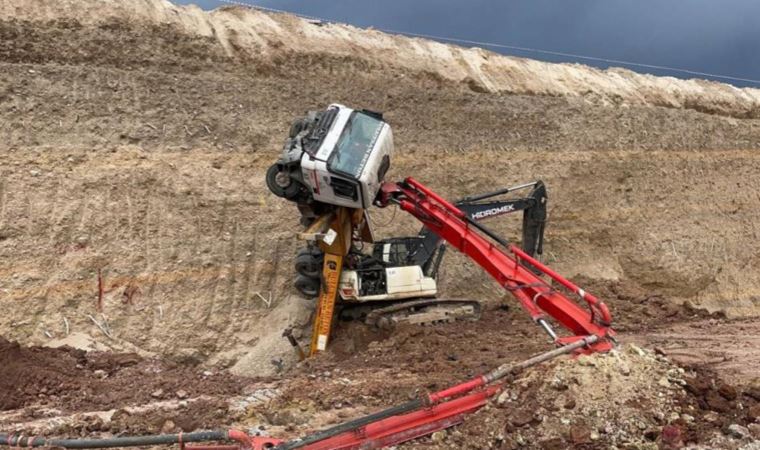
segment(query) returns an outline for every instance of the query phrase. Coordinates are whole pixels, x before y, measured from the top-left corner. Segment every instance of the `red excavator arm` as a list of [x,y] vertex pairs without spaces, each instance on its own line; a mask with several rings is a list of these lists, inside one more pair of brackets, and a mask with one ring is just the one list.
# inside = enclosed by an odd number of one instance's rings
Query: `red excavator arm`
[[[564,345],[591,335],[600,337],[589,351],[605,351],[612,348],[615,334],[611,327],[611,316],[605,304],[536,260],[516,246],[508,244],[479,223],[471,219],[459,209],[414,179],[408,178],[400,183],[384,183],[375,202],[378,207],[385,207],[392,203],[414,216],[442,238],[468,256],[491,275],[494,279],[517,299],[539,325],[550,335],[557,345]],[[588,309],[584,309],[539,276],[546,275],[586,302]],[[547,315],[571,332],[573,336],[559,337],[546,319]]]

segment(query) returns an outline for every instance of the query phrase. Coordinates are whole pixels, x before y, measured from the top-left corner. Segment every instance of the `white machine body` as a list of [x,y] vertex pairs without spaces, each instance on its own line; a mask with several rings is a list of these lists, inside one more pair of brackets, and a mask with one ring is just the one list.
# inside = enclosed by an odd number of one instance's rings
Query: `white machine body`
[[420,266],[406,266],[402,267],[392,267],[384,269],[386,288],[385,293],[379,293],[372,295],[361,295],[362,289],[361,283],[362,279],[355,270],[344,270],[341,275],[339,286],[339,294],[342,300],[349,303],[361,303],[365,302],[399,300],[413,298],[435,297],[437,293],[437,285],[435,279],[425,276]]
[[304,151],[301,157],[301,170],[304,183],[310,190],[314,200],[331,205],[366,209],[370,207],[390,166],[390,161],[393,151],[393,138],[391,127],[378,116],[368,112],[355,110],[338,104],[331,104],[327,110],[337,109],[337,113],[329,129],[317,151],[310,154]]

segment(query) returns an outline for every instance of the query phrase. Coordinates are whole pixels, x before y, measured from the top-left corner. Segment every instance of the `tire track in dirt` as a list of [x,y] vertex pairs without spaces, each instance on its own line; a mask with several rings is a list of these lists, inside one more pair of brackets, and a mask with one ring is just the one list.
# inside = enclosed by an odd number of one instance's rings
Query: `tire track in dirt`
[[760,323],[754,320],[723,320],[712,319],[685,324],[675,324],[666,328],[660,327],[645,333],[637,333],[625,336],[626,341],[653,348],[657,348],[673,360],[685,366],[706,367],[720,374],[722,378],[730,382],[745,385],[760,382],[760,328]]

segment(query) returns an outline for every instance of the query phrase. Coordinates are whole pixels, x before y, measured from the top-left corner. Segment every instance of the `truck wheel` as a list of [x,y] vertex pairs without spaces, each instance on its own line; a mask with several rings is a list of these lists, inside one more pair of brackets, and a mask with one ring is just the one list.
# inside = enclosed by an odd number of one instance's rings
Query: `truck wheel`
[[308,298],[314,298],[318,296],[320,290],[321,284],[319,279],[315,278],[306,277],[301,274],[297,275],[294,283],[297,290],[303,295]]
[[319,278],[323,265],[324,257],[323,253],[314,251],[307,248],[300,250],[295,260],[295,269],[297,273],[309,278]]
[[266,177],[266,184],[270,191],[276,195],[290,200],[296,197],[300,189],[300,183],[292,179],[287,172],[281,172],[276,163],[267,170]]

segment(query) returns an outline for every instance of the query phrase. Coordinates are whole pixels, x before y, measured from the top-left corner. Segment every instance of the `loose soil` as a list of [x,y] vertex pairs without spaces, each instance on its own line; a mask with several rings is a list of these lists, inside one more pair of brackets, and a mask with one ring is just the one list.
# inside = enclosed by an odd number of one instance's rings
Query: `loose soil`
[[[297,224],[295,208],[268,193],[263,180],[295,115],[336,102],[383,111],[394,129],[397,151],[389,179],[412,175],[450,199],[535,179],[546,181],[550,195],[545,261],[608,303],[623,345],[617,353],[580,361],[565,359],[525,372],[507,385],[502,396],[452,430],[406,444],[404,448],[677,448],[681,443],[713,448],[739,448],[757,438],[760,386],[759,306],[760,130],[754,93],[712,83],[682,82],[671,90],[667,80],[501,59],[494,54],[385,39],[375,32],[313,25],[290,18],[229,8],[209,16],[195,9],[175,11],[164,2],[80,2],[77,9],[52,0],[8,1],[0,6],[0,337],[0,429],[56,436],[167,432],[233,426],[280,437],[295,437],[466,379],[504,362],[523,360],[551,346],[514,300],[462,255],[449,252],[440,273],[442,296],[481,299],[486,307],[481,321],[380,332],[354,322],[339,322],[330,352],[301,364],[281,333],[292,326],[302,344],[308,341],[312,302],[298,298],[292,286]],[[389,209],[371,211],[380,237],[417,233],[418,223]],[[491,224],[509,240],[519,239],[519,216]],[[369,60],[361,47],[398,44],[392,56]],[[477,58],[499,62],[479,66],[468,79],[457,75]],[[420,47],[437,52],[429,60],[418,56]],[[332,53],[319,44],[338,41]]]

